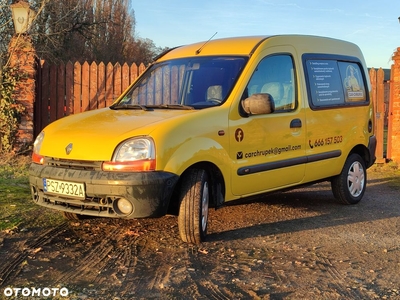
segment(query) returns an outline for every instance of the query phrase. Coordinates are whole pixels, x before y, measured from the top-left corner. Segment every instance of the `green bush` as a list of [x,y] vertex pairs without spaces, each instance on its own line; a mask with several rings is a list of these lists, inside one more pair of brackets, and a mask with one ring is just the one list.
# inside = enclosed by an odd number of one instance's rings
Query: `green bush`
[[20,118],[25,109],[23,105],[16,103],[16,102],[13,96],[14,90],[18,81],[21,77],[17,69],[5,66],[1,68],[0,77],[0,155],[12,152],[14,144],[16,140],[18,130],[20,122]]

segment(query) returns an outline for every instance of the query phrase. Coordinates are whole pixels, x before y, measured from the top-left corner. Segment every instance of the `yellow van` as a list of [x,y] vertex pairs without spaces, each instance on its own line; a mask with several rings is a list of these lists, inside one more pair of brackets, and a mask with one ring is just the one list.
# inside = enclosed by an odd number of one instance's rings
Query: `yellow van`
[[177,215],[181,238],[188,243],[200,243],[206,236],[209,207],[218,207],[232,200],[324,180],[331,182],[333,194],[341,203],[354,204],[360,201],[366,189],[366,170],[375,162],[374,114],[366,65],[360,49],[352,43],[323,37],[295,35],[275,35],[218,39],[172,49],[162,55],[109,107],[66,117],[47,126],[36,138],[30,170],[30,182],[33,200],[40,205],[62,211],[68,219],[78,219],[84,215],[127,219],[163,216],[168,213]]

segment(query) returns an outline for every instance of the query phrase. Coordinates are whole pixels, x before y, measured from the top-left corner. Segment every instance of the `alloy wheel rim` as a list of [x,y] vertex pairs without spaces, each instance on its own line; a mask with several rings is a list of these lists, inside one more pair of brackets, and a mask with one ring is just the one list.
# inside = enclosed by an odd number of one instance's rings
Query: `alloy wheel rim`
[[348,189],[350,193],[353,197],[359,197],[362,192],[364,188],[365,180],[365,176],[363,166],[358,162],[354,162],[349,169],[348,175],[347,178],[348,185]]

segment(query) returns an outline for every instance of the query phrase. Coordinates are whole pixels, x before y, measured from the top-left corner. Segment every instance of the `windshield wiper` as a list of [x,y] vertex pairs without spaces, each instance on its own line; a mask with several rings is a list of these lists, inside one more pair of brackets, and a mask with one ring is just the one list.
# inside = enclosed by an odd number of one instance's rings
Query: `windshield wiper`
[[152,108],[169,109],[178,109],[189,110],[193,110],[194,108],[195,107],[185,105],[177,104],[162,104],[158,105],[149,105],[147,106]]
[[122,109],[139,109],[147,111],[151,110],[146,106],[137,104],[117,104],[109,107],[111,108],[109,109],[117,110]]

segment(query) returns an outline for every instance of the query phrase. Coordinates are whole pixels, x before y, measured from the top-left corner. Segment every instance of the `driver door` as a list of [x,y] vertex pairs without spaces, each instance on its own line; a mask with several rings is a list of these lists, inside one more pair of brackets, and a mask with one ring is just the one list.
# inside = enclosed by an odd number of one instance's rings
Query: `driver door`
[[260,61],[245,89],[242,100],[256,93],[267,93],[271,95],[275,104],[275,111],[269,114],[244,116],[230,119],[230,155],[233,162],[232,175],[232,194],[237,195],[249,195],[293,185],[301,182],[304,177],[305,165],[305,114],[298,101],[294,61],[291,55],[285,50],[284,54],[265,55]]

